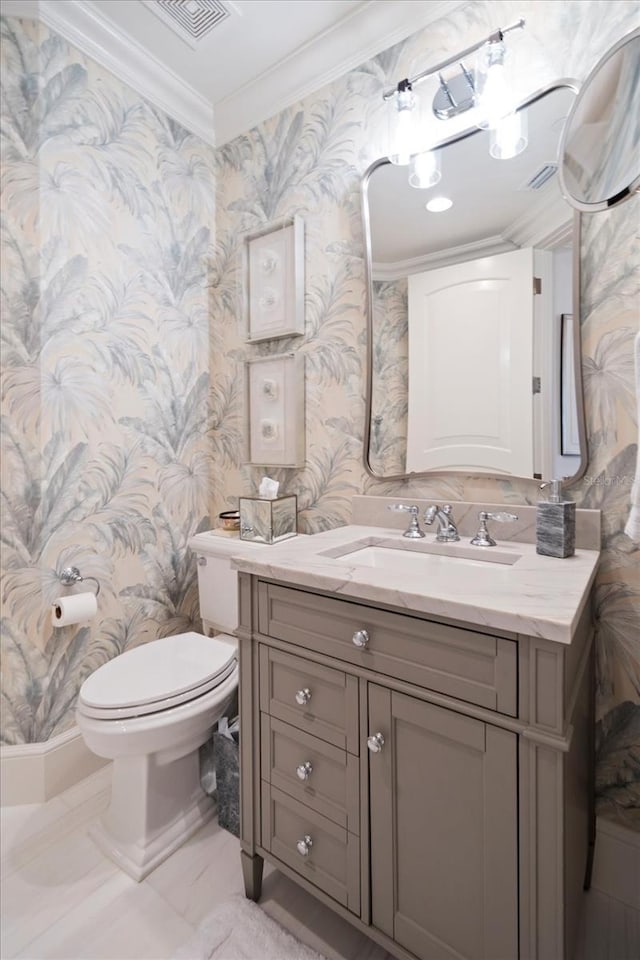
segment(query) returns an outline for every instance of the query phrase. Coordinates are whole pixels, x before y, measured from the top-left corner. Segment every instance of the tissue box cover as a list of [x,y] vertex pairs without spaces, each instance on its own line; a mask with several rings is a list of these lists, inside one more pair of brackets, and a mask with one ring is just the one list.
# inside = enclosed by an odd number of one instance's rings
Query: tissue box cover
[[273,499],[264,499],[257,497],[240,497],[239,501],[240,517],[240,539],[256,542],[272,544],[297,535],[297,495],[285,495]]

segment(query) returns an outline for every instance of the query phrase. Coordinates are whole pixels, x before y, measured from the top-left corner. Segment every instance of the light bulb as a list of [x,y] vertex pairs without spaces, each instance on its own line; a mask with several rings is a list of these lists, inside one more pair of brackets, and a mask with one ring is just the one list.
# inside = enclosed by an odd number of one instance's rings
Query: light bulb
[[413,156],[410,163],[410,167],[409,184],[413,187],[423,189],[431,187],[437,184],[441,180],[440,161],[440,151],[427,151]]
[[479,51],[476,73],[476,83],[475,104],[479,112],[478,126],[485,128],[493,128],[507,114],[512,111],[512,101],[505,73],[505,65],[506,49],[503,41],[494,41],[487,44]]
[[398,89],[390,100],[389,119],[389,150],[388,157],[391,163],[398,165],[408,165],[417,141],[419,113],[417,106],[417,99],[407,81],[403,81],[398,85]]
[[501,119],[490,131],[490,155],[497,159],[510,159],[523,152],[528,143],[526,112],[522,110],[509,114]]

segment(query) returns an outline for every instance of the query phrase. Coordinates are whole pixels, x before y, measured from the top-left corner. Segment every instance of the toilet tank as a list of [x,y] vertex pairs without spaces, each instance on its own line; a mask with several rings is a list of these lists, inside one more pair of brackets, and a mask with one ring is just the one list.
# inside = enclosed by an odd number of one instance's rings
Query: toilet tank
[[195,535],[190,539],[189,545],[196,554],[200,611],[205,633],[215,632],[234,633],[238,625],[238,571],[231,568],[231,558],[260,550],[270,549],[263,544],[255,544],[226,536],[220,531],[212,531]]

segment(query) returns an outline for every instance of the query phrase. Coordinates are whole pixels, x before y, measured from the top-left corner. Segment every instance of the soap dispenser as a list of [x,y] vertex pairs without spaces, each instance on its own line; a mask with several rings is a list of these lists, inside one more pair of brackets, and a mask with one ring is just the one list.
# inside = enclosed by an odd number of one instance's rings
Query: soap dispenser
[[559,558],[565,558],[573,555],[575,551],[575,502],[563,500],[561,493],[561,481],[557,479],[541,485],[540,489],[550,486],[550,493],[548,501],[540,501],[537,506],[536,527],[536,548],[538,554]]

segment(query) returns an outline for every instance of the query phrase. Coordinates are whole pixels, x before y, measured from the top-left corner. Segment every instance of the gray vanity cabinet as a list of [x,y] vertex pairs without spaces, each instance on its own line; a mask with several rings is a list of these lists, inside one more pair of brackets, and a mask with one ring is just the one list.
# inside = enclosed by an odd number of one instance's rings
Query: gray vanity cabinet
[[517,842],[517,736],[513,733],[375,684],[368,685],[369,730],[381,734],[385,744],[369,758],[371,846],[371,923],[418,957],[458,958],[517,958],[518,877]]
[[259,900],[264,858],[402,960],[572,960],[592,815],[589,800],[592,655],[592,628],[588,606],[576,622],[573,643],[567,645],[293,586],[240,573],[241,858],[247,896]]

